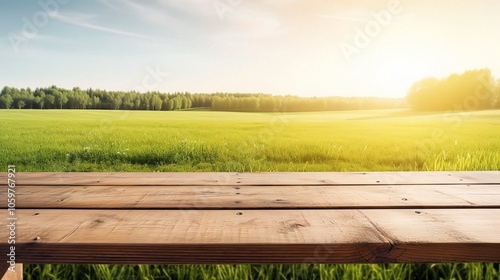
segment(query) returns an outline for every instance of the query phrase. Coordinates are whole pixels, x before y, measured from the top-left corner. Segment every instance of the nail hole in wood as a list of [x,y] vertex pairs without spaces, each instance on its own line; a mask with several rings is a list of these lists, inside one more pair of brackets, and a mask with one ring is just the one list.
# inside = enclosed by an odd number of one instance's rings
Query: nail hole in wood
[[237,212],[236,215],[243,215],[243,213],[241,212]]

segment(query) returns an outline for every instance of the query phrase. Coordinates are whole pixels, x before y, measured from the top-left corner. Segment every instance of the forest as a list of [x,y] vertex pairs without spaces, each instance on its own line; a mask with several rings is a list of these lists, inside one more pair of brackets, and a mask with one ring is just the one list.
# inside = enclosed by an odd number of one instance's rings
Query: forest
[[318,97],[278,96],[269,94],[215,93],[210,94],[182,92],[168,93],[153,92],[141,93],[137,92],[111,91],[90,88],[85,90],[75,87],[71,89],[65,89],[54,86],[32,90],[28,88],[17,88],[5,86],[0,93],[0,109],[95,109],[118,110],[147,110],[166,111],[196,109],[207,109],[217,111],[250,112],[297,112],[385,109],[410,108],[421,111],[448,111],[500,109],[500,80],[496,80],[489,69],[468,70],[461,74],[453,74],[445,78],[439,79],[434,77],[426,78],[416,82],[409,88],[406,98],[356,97]]
[[453,74],[445,78],[441,79],[433,77],[423,79],[413,84],[408,93],[407,100],[413,109],[424,111],[460,111],[464,110],[468,111],[500,108],[500,80],[495,81],[494,77],[489,69],[468,70],[461,74]]
[[366,109],[384,109],[405,108],[407,105],[405,99],[395,98],[353,97],[313,97],[277,96],[266,94],[215,93],[211,94],[181,92],[171,93],[149,92],[145,93],[133,92],[111,91],[92,89],[83,90],[77,87],[70,89],[65,89],[54,86],[32,90],[28,88],[15,88],[5,86],[0,93],[0,109],[96,109],[119,110],[148,110],[167,111],[193,109],[209,109],[217,111],[252,112],[292,112],[315,111],[353,110]]

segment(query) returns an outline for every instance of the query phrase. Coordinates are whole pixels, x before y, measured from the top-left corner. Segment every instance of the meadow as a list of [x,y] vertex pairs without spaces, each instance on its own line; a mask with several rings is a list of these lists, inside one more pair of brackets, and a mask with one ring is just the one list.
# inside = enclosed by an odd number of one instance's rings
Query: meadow
[[0,110],[0,170],[6,171],[8,164],[15,164],[20,171],[234,171],[242,172],[271,171],[368,171],[413,170],[500,170],[500,111],[489,111],[442,113],[417,113],[401,110],[358,111],[280,114],[197,111],[166,112],[134,111],[26,110]]
[[[205,171],[269,172],[278,171],[371,171],[500,170],[500,111],[452,112],[443,113],[431,112],[421,113],[405,110],[387,110],[299,113],[243,113],[200,111],[106,111],[84,110],[0,110],[0,171],[5,172],[8,165],[16,165],[17,171],[137,171],[160,172]],[[25,270],[25,279],[359,279],[436,279],[500,279],[500,264],[416,264],[392,265],[306,265],[226,266],[177,266],[45,265],[28,265]]]

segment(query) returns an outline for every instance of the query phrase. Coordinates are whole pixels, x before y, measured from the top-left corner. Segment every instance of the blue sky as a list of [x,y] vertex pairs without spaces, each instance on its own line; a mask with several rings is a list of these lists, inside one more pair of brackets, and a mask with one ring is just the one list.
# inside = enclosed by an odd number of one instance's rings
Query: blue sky
[[38,1],[18,0],[0,0],[0,86],[29,87],[33,88],[54,85],[65,87],[97,88],[111,90],[217,92],[234,92],[288,94],[307,96],[380,96],[403,97],[413,82],[428,76],[442,77],[455,72],[487,67],[498,77],[500,73],[500,2],[492,0],[463,1],[397,0],[354,1],[242,0],[42,0]]

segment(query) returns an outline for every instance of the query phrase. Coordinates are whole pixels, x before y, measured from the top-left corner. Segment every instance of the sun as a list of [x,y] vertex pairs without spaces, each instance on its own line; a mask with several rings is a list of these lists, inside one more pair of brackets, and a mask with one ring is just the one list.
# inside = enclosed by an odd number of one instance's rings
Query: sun
[[[426,77],[431,76],[436,72],[431,61],[422,55],[410,53],[386,51],[388,52],[376,52],[368,53],[351,64],[349,68],[350,77],[353,82],[357,81],[363,81],[362,83],[358,82],[357,86],[369,95],[373,96],[394,97],[405,97],[408,90],[412,84]],[[376,89],[383,92],[372,92]]]

